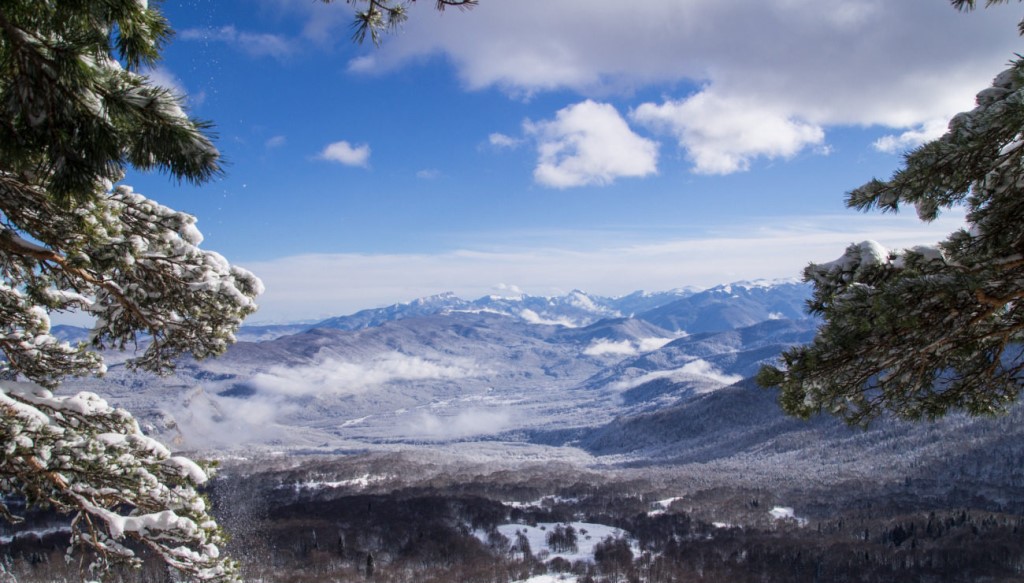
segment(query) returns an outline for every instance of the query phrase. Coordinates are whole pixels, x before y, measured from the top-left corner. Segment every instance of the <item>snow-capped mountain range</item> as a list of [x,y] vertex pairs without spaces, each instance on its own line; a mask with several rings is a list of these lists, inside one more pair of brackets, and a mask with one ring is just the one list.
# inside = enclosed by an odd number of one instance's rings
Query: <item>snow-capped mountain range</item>
[[700,332],[726,330],[774,318],[801,319],[806,317],[803,307],[809,293],[809,287],[796,279],[743,281],[706,289],[686,287],[660,292],[637,291],[620,297],[606,297],[575,290],[561,296],[550,297],[525,295],[505,296],[490,295],[473,300],[466,300],[448,292],[380,308],[362,310],[353,314],[330,318],[313,324],[293,325],[244,326],[238,339],[252,341],[265,340],[313,328],[326,328],[344,330],[359,330],[398,320],[458,312],[499,314],[524,320],[529,323],[558,325],[572,328],[586,326],[607,318],[634,317],[673,331]]
[[[105,378],[70,381],[64,390],[92,390],[134,412],[147,431],[179,449],[248,456],[255,452],[334,453],[429,449],[433,452],[481,459],[558,460],[578,464],[642,464],[670,462],[716,464],[723,471],[772,475],[832,475],[856,467],[868,472],[912,472],[961,452],[967,442],[987,456],[1009,456],[1024,439],[1024,410],[1017,406],[1009,417],[993,420],[952,416],[934,425],[881,420],[871,431],[852,430],[827,417],[807,423],[784,416],[775,403],[775,393],[757,387],[751,379],[761,364],[774,360],[784,348],[812,340],[818,323],[802,312],[810,287],[796,281],[731,284],[701,291],[687,289],[603,299],[576,291],[558,298],[489,297],[468,301],[446,294],[304,325],[248,328],[222,358],[203,361],[183,360],[171,376],[156,377],[125,370],[122,356],[108,355],[109,372]],[[66,328],[59,332],[72,339],[86,331]]]
[[[490,296],[471,301],[444,294],[325,320],[314,325],[258,326],[242,329],[239,342],[220,358],[199,362],[184,360],[170,377],[153,377],[125,370],[118,356],[111,354],[106,378],[75,382],[130,408],[153,432],[183,448],[216,449],[255,446],[318,449],[326,451],[405,446],[410,444],[494,441],[521,443],[545,432],[596,427],[626,415],[648,412],[721,389],[748,377],[790,343],[809,341],[815,327],[802,311],[810,288],[796,281],[742,282],[701,291],[687,288],[655,293],[638,292],[617,298],[596,297],[577,290],[560,297]],[[71,339],[85,331],[65,327],[59,333]]]

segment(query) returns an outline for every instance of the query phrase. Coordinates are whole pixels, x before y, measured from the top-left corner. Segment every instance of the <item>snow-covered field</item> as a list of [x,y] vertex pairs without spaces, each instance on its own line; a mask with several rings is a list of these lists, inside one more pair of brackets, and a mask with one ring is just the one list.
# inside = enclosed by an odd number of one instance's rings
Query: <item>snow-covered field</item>
[[[519,524],[505,524],[497,527],[498,532],[508,539],[513,546],[521,534],[526,537],[533,555],[539,559],[546,561],[560,557],[570,562],[582,561],[587,562],[594,562],[594,549],[597,544],[609,538],[624,538],[629,540],[630,534],[620,529],[605,525],[581,522],[570,523],[539,523],[535,525]],[[548,536],[559,526],[566,528],[570,526],[575,530],[577,539],[575,551],[555,552],[548,543]],[[486,540],[486,534],[478,533],[482,540]],[[638,551],[634,546],[634,554]]]

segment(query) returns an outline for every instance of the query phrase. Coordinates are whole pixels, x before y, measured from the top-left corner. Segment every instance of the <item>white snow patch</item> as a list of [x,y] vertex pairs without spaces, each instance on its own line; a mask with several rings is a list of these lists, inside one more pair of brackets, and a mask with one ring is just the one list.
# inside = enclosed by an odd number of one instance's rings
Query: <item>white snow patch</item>
[[53,534],[70,534],[72,529],[68,526],[58,526],[36,530],[30,530],[18,532],[10,535],[0,535],[0,544],[9,544],[18,539],[31,538],[29,537],[40,539]]
[[553,495],[549,495],[533,501],[513,501],[503,502],[506,506],[510,506],[514,508],[543,508],[546,506],[563,503],[574,504],[579,502],[579,498],[569,498]]
[[363,417],[347,420],[340,424],[340,428],[355,426],[361,424],[373,415],[369,415]]
[[[504,536],[514,545],[516,541],[518,533],[522,533],[529,543],[533,555],[546,561],[559,557],[572,562],[578,561],[593,562],[594,547],[599,543],[610,537],[631,539],[629,533],[619,528],[593,523],[574,522],[570,523],[540,523],[535,526],[520,524],[505,524],[497,527],[498,532]],[[554,528],[560,524],[564,527],[571,525],[577,534],[577,550],[573,552],[553,552],[547,542],[547,536]],[[638,549],[631,540],[634,554],[638,554]],[[486,540],[486,536],[482,533],[478,533],[482,540]]]
[[531,577],[525,580],[520,580],[512,583],[577,583],[578,579],[576,576],[564,574],[545,574]]
[[807,519],[796,516],[793,507],[786,507],[776,506],[768,513],[776,520],[793,520],[802,526],[807,523]]
[[674,502],[682,499],[682,497],[673,497],[658,501],[653,504],[653,509],[647,513],[650,516],[654,516],[666,513],[670,507]]
[[355,478],[344,480],[328,481],[312,480],[308,480],[304,482],[296,482],[291,486],[297,494],[303,491],[313,491],[327,489],[333,489],[347,487],[353,487],[361,489],[367,488],[370,484],[382,482],[388,478],[388,476],[372,476],[368,472],[362,476]]

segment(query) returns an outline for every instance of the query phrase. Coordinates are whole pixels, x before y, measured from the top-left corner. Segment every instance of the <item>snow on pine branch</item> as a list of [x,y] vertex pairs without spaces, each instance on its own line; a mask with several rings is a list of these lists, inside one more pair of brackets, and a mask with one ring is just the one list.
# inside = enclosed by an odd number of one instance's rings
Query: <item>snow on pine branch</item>
[[[26,384],[2,383],[0,387],[0,443],[4,443],[0,464],[0,496],[25,498],[30,505],[47,504],[59,511],[76,514],[72,522],[72,543],[95,551],[94,569],[119,564],[136,565],[140,563],[139,549],[145,547],[161,556],[166,562],[199,581],[233,580],[237,571],[234,563],[220,557],[219,546],[225,541],[213,518],[208,514],[206,501],[195,489],[208,481],[207,471],[186,458],[172,456],[167,447],[143,434],[129,412],[113,407],[95,394],[84,392],[71,396],[55,396],[48,390]],[[7,507],[0,508],[9,517]]]
[[264,288],[252,273],[232,265],[222,255],[198,248],[203,238],[192,215],[172,210],[133,191],[130,186],[120,185],[66,213],[55,203],[31,189],[4,188],[13,195],[0,200],[0,211],[7,225],[0,225],[0,290],[0,348],[7,358],[7,368],[52,388],[62,377],[102,373],[101,364],[83,349],[62,344],[49,335],[49,323],[43,310],[79,310],[96,316],[91,342],[97,348],[133,346],[140,331],[152,338],[145,351],[130,363],[138,367],[159,372],[173,367],[173,360],[186,352],[200,358],[221,354],[234,339],[234,333],[245,317],[257,309],[254,299]]

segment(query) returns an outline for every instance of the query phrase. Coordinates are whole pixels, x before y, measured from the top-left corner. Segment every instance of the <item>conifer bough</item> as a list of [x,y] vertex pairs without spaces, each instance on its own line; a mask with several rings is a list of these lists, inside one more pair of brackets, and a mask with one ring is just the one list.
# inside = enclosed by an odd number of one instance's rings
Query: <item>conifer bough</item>
[[[381,45],[383,33],[392,32],[408,18],[408,6],[417,0],[346,0],[347,4],[366,5],[365,9],[357,10],[353,24],[353,40],[359,43],[364,42],[368,34],[375,45]],[[471,8],[477,4],[479,0],[435,0],[435,6],[437,10],[442,11],[449,7],[457,7],[463,9]],[[336,0],[321,0],[328,5]]]
[[[1024,379],[1024,58],[1017,57],[977,98],[975,109],[954,116],[945,135],[906,154],[904,167],[888,181],[874,180],[848,194],[847,205],[855,209],[894,212],[911,204],[924,222],[934,220],[941,209],[964,206],[967,225],[936,246],[891,251],[872,241],[851,245],[840,259],[826,264],[809,264],[803,278],[814,285],[809,311],[825,321],[812,343],[783,352],[780,366],[763,366],[757,377],[762,386],[781,388],[779,401],[785,412],[805,418],[823,411],[862,426],[886,411],[907,419],[936,418],[956,409],[980,416],[1004,412],[1019,397]],[[973,9],[974,1],[953,0],[956,8]]]
[[[17,521],[7,502],[17,499],[73,515],[71,542],[88,550],[89,570],[102,570],[116,564],[139,565],[141,548],[148,548],[192,580],[235,580],[237,565],[220,554],[222,535],[197,489],[208,479],[205,469],[142,434],[131,414],[90,393],[54,395],[61,380],[105,371],[99,349],[138,347],[130,366],[158,372],[168,371],[185,352],[201,358],[223,353],[263,287],[258,278],[199,246],[202,239],[192,216],[169,209],[120,184],[128,167],[160,170],[179,180],[201,183],[219,174],[219,154],[206,133],[209,124],[189,118],[176,97],[138,71],[155,62],[171,32],[162,14],[144,0],[6,0],[0,10],[0,378],[0,505],[0,516]],[[53,335],[48,314],[73,309],[96,318],[89,342],[74,346]]]

